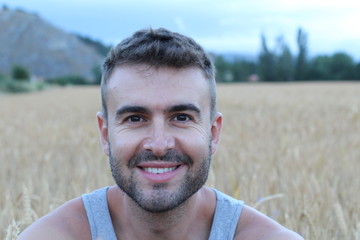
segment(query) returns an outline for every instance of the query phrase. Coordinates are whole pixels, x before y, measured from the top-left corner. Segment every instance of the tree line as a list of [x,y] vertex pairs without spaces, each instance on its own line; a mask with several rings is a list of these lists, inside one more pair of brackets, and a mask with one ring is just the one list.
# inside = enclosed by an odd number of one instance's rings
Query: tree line
[[[307,41],[308,35],[300,28],[297,32],[297,54],[293,54],[282,36],[277,37],[274,48],[269,48],[265,35],[261,34],[261,50],[256,60],[247,60],[239,58],[229,58],[225,55],[214,55],[215,64],[217,72],[216,78],[218,82],[238,82],[257,81],[272,82],[289,81],[338,80],[356,80],[360,81],[360,62],[355,62],[351,56],[343,52],[338,52],[331,55],[321,55],[310,58],[308,55],[308,45]],[[46,84],[69,85],[100,84],[101,76],[100,66],[94,66],[92,70],[93,74],[93,79],[86,79],[80,76],[74,75],[45,79],[39,82],[31,82],[31,74],[26,67],[17,65],[13,67],[10,75],[5,75],[0,73],[0,91],[13,92],[23,92],[43,89]],[[92,47],[105,57],[111,47],[90,38],[78,35],[79,39]]]
[[261,51],[256,60],[246,60],[238,58],[232,59],[228,59],[223,55],[214,55],[217,72],[217,82],[234,82],[257,81],[277,82],[280,81],[302,81],[325,80],[360,80],[360,62],[355,62],[351,56],[343,52],[338,52],[331,55],[320,55],[310,58],[308,55],[308,34],[299,28],[297,32],[297,52],[294,56],[290,49],[282,36],[280,36],[276,39],[274,48],[270,49],[268,45],[267,40],[264,34],[261,35]]

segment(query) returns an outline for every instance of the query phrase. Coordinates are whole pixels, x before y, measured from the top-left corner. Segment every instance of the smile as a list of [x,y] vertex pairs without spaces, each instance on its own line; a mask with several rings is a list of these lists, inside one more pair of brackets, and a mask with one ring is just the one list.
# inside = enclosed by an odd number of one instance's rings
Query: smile
[[174,171],[177,167],[160,168],[159,168],[146,167],[142,169],[145,171],[153,174],[160,174],[169,172]]
[[148,163],[142,163],[137,166],[140,171],[138,172],[140,176],[145,179],[151,184],[161,184],[170,182],[172,179],[182,175],[185,174],[186,168],[187,170],[186,165],[177,163],[165,162],[150,162],[152,163],[146,162]]

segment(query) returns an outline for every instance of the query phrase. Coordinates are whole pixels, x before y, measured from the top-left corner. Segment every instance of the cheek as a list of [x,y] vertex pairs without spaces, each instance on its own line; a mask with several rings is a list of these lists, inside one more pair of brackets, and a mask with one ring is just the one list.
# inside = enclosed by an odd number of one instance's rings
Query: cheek
[[190,156],[193,160],[195,165],[197,160],[198,163],[200,159],[200,161],[201,161],[206,158],[209,154],[209,152],[210,136],[205,134],[193,134],[193,135],[181,138],[179,138],[180,146],[181,151],[186,154]]
[[118,159],[123,161],[127,161],[132,157],[135,155],[139,148],[141,141],[141,137],[136,135],[127,133],[128,132],[119,132],[121,133],[117,133],[109,134],[109,140],[111,153]]

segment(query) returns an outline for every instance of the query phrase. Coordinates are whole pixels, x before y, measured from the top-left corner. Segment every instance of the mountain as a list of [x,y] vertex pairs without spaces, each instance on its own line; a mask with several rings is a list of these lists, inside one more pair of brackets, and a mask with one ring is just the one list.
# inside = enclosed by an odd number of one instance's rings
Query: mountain
[[33,76],[39,78],[49,78],[73,75],[78,75],[90,80],[94,79],[93,72],[94,67],[98,67],[104,58],[97,49],[86,43],[77,36],[66,32],[58,28],[47,22],[37,15],[28,13],[21,10],[11,10],[7,8],[3,8],[0,12],[0,73],[5,74],[9,74],[14,65],[18,65],[26,67]]

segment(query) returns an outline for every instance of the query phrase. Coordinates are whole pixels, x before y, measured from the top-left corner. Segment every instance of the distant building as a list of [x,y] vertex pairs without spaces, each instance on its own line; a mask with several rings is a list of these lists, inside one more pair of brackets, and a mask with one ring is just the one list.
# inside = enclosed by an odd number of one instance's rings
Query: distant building
[[250,82],[257,82],[261,79],[260,78],[258,74],[251,74],[250,76],[249,74],[247,81]]

